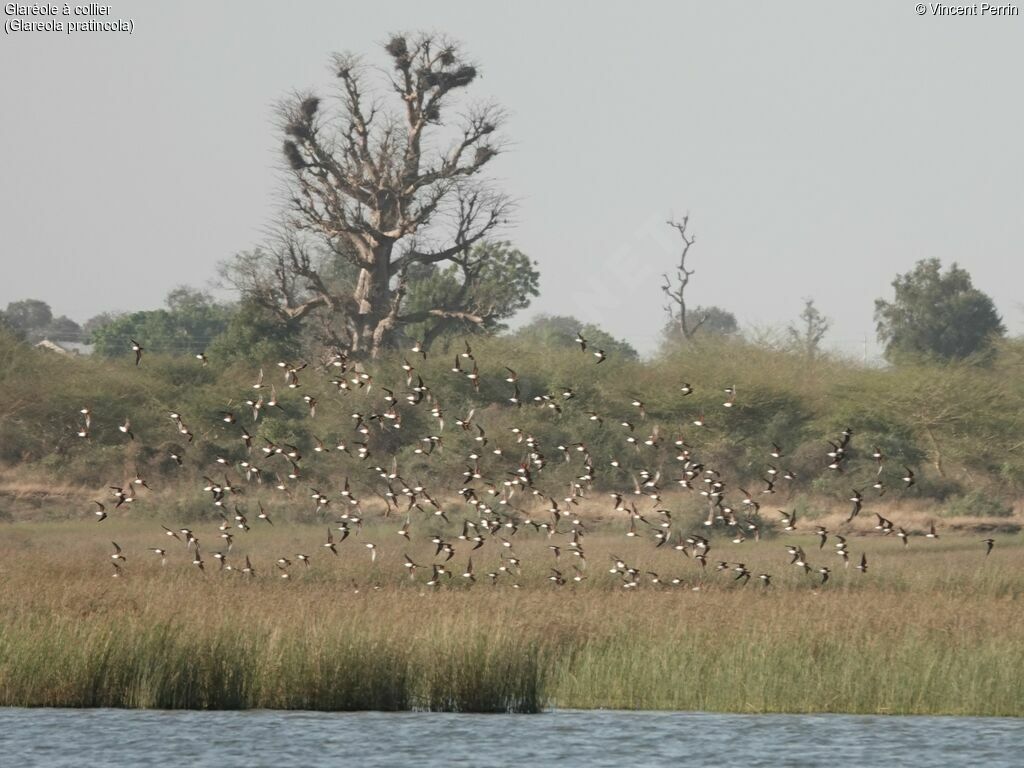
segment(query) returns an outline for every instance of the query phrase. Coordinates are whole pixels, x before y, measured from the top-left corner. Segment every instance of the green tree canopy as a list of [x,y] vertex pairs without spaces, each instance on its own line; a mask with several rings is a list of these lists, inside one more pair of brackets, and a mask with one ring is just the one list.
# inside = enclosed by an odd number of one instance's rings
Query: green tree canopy
[[5,312],[0,311],[0,336],[8,336],[19,341],[23,341],[25,337],[24,332],[17,328],[8,318]]
[[166,301],[168,309],[135,312],[115,317],[92,332],[90,339],[97,354],[112,357],[123,356],[130,347],[130,339],[136,339],[151,353],[180,354],[196,354],[203,351],[220,334],[226,329],[234,311],[231,307],[217,302],[208,293],[180,286],[170,292]]
[[602,349],[611,357],[622,360],[639,360],[639,354],[627,341],[617,339],[597,325],[583,322],[574,317],[541,314],[515,332],[517,338],[536,343],[543,346],[572,348],[577,346],[575,340],[577,333],[582,333],[588,344],[588,348]]
[[45,337],[53,341],[65,341],[80,342],[84,340],[84,335],[81,327],[78,323],[64,315],[53,319],[47,327],[42,331]]
[[33,343],[45,339],[53,341],[71,341],[78,342],[83,340],[82,328],[75,321],[63,315],[55,318],[48,303],[37,299],[27,299],[9,303],[6,310],[2,314],[7,325],[18,337]]
[[254,364],[285,359],[293,359],[300,355],[301,341],[301,329],[299,321],[283,322],[275,314],[256,302],[243,300],[232,315],[225,329],[210,345],[207,351],[211,359],[227,361],[247,361]]
[[10,325],[24,333],[28,334],[47,327],[53,319],[51,308],[46,302],[34,299],[27,299],[9,303],[4,313]]
[[82,330],[85,338],[89,338],[97,331],[117,319],[122,314],[115,312],[101,312],[87,320],[82,326]]
[[931,358],[945,360],[961,359],[989,350],[994,339],[1005,335],[1005,328],[991,298],[973,287],[969,273],[955,263],[943,274],[939,259],[926,259],[918,262],[912,271],[897,276],[892,285],[896,294],[891,302],[878,298],[875,303],[875,316],[878,338],[885,346],[885,358],[893,363]]
[[[723,308],[712,306],[699,306],[686,310],[695,327],[691,331],[691,335],[698,330],[703,334],[709,337],[720,336],[733,336],[739,333],[739,322],[733,313]],[[670,317],[662,331],[662,352],[670,350],[687,341],[677,317]]]
[[[408,291],[405,304],[409,312],[426,316],[421,322],[407,325],[403,330],[405,337],[422,340],[428,349],[437,338],[450,335],[500,331],[507,328],[503,321],[529,306],[531,299],[538,295],[539,274],[533,261],[506,241],[483,243],[473,247],[465,264],[418,265],[410,269]],[[464,305],[468,293],[472,293],[474,303],[483,309],[481,316],[461,317],[454,309]],[[435,307],[452,308],[450,315],[436,315],[431,312]]]

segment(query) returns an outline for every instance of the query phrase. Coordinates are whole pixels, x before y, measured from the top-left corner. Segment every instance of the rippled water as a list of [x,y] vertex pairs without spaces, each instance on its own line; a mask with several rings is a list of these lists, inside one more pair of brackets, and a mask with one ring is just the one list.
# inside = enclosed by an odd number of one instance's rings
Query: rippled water
[[843,715],[728,715],[697,713],[558,711],[537,715],[486,715],[426,713],[186,712],[104,710],[0,709],[0,766],[212,766],[353,765],[361,768],[414,765],[418,768],[451,768],[455,766],[612,766],[711,765],[777,766],[854,765],[945,766],[949,765],[1018,766],[1024,764],[1024,720],[996,718],[847,716]]

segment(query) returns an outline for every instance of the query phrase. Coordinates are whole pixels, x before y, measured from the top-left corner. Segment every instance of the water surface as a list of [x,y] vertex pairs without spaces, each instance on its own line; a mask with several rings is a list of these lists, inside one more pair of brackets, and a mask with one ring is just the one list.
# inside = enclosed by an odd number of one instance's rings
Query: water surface
[[346,765],[368,768],[383,766],[415,766],[419,768],[453,768],[461,766],[585,766],[589,768],[686,765],[719,766],[921,766],[978,765],[988,767],[1024,765],[1024,720],[996,718],[848,716],[844,715],[728,715],[704,713],[589,711],[556,711],[538,715],[493,715],[418,713],[227,712],[120,710],[0,709],[0,766],[189,766],[197,768]]

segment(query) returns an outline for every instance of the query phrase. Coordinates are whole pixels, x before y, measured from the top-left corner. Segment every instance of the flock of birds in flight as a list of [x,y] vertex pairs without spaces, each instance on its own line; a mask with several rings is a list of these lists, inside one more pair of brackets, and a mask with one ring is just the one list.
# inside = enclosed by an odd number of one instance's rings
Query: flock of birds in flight
[[[458,495],[476,514],[455,523],[458,536],[429,533],[434,557],[419,563],[404,552],[403,568],[412,581],[420,569],[429,574],[428,587],[487,579],[519,586],[523,563],[515,551],[515,535],[527,528],[545,535],[552,562],[543,568],[547,579],[558,587],[587,580],[586,537],[589,527],[577,510],[595,483],[597,463],[583,441],[556,447],[567,464],[577,456],[582,465],[562,499],[544,491],[540,481],[548,461],[537,438],[519,427],[510,428],[519,451],[515,466],[498,466],[490,476],[481,468],[487,457],[502,462],[506,452],[490,438],[473,410],[453,421],[458,433],[471,438],[466,469],[458,480]],[[753,572],[743,562],[708,560],[713,547],[710,531],[724,531],[733,545],[762,537],[761,500],[775,493],[778,481],[795,481],[795,474],[768,462],[758,494],[738,488],[741,498],[736,509],[727,501],[727,487],[719,471],[702,463],[687,440],[664,441],[656,425],[645,438],[636,433],[636,424],[627,418],[618,421],[626,431],[625,442],[639,454],[642,448],[669,447],[680,469],[674,485],[700,495],[708,506],[702,534],[677,531],[671,511],[661,505],[661,470],[632,468],[632,489],[610,492],[614,512],[626,517],[626,538],[648,538],[656,549],[666,547],[694,560],[703,571],[726,572],[743,585],[755,579],[768,588],[773,575]],[[207,548],[190,528],[162,526],[163,536],[175,542],[148,548],[163,566],[172,555],[171,547],[183,547],[197,570],[207,571],[207,551],[219,570],[254,578],[258,572],[248,553],[241,562],[231,554],[236,537],[248,533],[253,525],[274,525],[270,515],[259,501],[251,526],[248,513],[229,500],[243,489],[228,479],[229,459],[217,457],[222,482],[205,475],[203,488],[221,517],[216,548]],[[333,441],[333,447],[314,435],[314,453],[340,452],[364,462],[371,458],[371,423],[383,431],[401,429],[402,408],[428,407],[437,430],[416,440],[414,453],[426,460],[444,444],[445,412],[422,376],[406,357],[401,366],[408,391],[401,396],[382,386],[382,409],[371,414],[353,413],[354,439]],[[387,514],[405,515],[397,535],[412,543],[413,513],[451,525],[448,501],[420,482],[407,482],[400,473],[395,455],[387,468],[374,465]],[[290,482],[300,481],[302,456],[297,447],[252,434],[232,410],[221,410],[217,419],[236,432],[247,453],[237,466],[248,482],[262,483],[270,475],[252,459],[253,453],[288,465],[269,485],[291,496]],[[342,507],[315,551],[336,558],[344,541],[359,539],[365,515],[360,501],[347,476],[335,500],[316,488],[308,489],[317,513]],[[344,354],[338,352],[323,362],[322,370],[339,392],[373,389],[373,377]],[[516,370],[505,366],[504,380],[510,386],[508,404],[520,408],[527,402],[558,414],[576,394],[571,388],[524,398]],[[645,583],[678,587],[688,582],[642,569],[613,553],[609,570],[627,590]],[[266,384],[263,369],[243,399],[254,429],[279,403],[276,386]],[[133,502],[147,481],[138,470],[134,478],[120,486],[110,486],[114,502],[93,501],[97,523],[108,519],[108,505],[118,508]],[[852,430],[847,428],[823,450],[822,466],[840,474],[849,460]],[[456,356],[450,372],[466,379],[475,392],[480,392],[481,371],[468,341]],[[790,565],[825,585],[833,571],[826,565],[812,565],[802,546],[786,545]],[[847,568],[852,560],[846,537],[819,525],[799,531],[816,534],[820,553],[832,537],[834,553]],[[288,580],[295,568],[310,568],[314,557],[307,552],[277,556],[267,569]],[[472,556],[491,541],[499,552],[497,568],[477,574]],[[908,545],[911,534],[876,511],[874,530]],[[309,365],[279,362],[287,391],[301,389],[300,375]],[[875,446],[870,454],[878,468],[871,486],[879,495],[885,492],[885,455]],[[196,437],[180,412],[167,413],[181,440],[191,445]],[[580,351],[602,365],[609,357],[578,333],[574,340]],[[110,560],[115,578],[124,575],[128,556],[114,541]],[[859,516],[865,501],[863,490],[852,490],[847,524]],[[83,406],[77,436],[88,441],[95,414]],[[798,532],[797,513],[780,511],[778,525],[787,533]],[[315,418],[319,401],[312,394],[301,395],[310,420]],[[731,410],[737,402],[736,386],[727,386],[721,407]],[[904,490],[915,485],[915,473],[906,465],[899,479]],[[782,463],[783,447],[773,442],[766,452],[773,462]],[[648,418],[644,401],[635,397],[630,402],[640,420]],[[361,541],[371,564],[378,559],[377,543]],[[131,345],[136,367],[142,363],[145,348],[133,339]],[[129,417],[117,427],[130,441],[136,440]],[[868,572],[868,557],[862,552],[853,567],[862,574]],[[690,422],[697,431],[708,426],[703,412]],[[179,466],[184,466],[184,450],[174,449],[169,456]],[[594,411],[582,412],[601,427],[606,419]],[[459,550],[466,550],[464,567],[451,564]],[[417,342],[410,351],[426,361],[427,351]],[[683,382],[679,397],[691,396],[694,387]],[[612,457],[608,465],[626,471],[624,464]],[[983,539],[986,558],[996,542]],[[939,538],[933,522],[925,538]],[[204,353],[195,356],[202,365],[209,365]],[[651,509],[640,511],[637,501]]]

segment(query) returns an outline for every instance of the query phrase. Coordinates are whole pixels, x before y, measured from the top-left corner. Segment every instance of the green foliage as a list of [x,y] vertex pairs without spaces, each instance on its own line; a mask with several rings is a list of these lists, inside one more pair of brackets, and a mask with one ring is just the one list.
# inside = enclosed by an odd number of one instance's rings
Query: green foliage
[[116,317],[92,331],[91,341],[95,346],[95,353],[105,357],[122,357],[130,351],[131,339],[137,339],[149,354],[181,354],[194,355],[203,351],[227,326],[234,313],[233,309],[214,300],[206,293],[180,286],[169,293],[166,301],[168,308],[149,311],[142,311]]
[[939,259],[927,259],[918,262],[912,271],[898,276],[892,283],[896,295],[891,303],[879,298],[875,303],[875,316],[879,340],[885,344],[885,358],[895,363],[932,358],[942,360],[962,359],[989,351],[994,339],[1004,335],[1005,328],[991,298],[973,287],[969,273],[954,263],[943,275]]
[[207,352],[211,360],[225,362],[244,362],[257,365],[261,362],[295,358],[300,355],[301,341],[301,328],[298,322],[283,322],[269,310],[252,301],[243,300],[232,314],[223,331],[208,347]]
[[[663,473],[663,487],[672,488],[680,470],[673,441],[683,439],[702,462],[721,471],[731,487],[759,492],[769,463],[798,476],[778,486],[783,493],[822,493],[844,504],[851,488],[870,489],[878,469],[870,454],[875,446],[885,454],[885,498],[945,498],[973,488],[1007,502],[1024,489],[1024,458],[1018,448],[1024,425],[1024,385],[1012,373],[1020,358],[1019,344],[1003,341],[991,366],[933,364],[884,369],[860,368],[824,357],[809,369],[800,355],[757,348],[739,339],[699,340],[651,362],[639,362],[630,348],[583,324],[590,346],[584,353],[573,340],[582,325],[572,318],[542,318],[516,333],[472,338],[472,349],[481,372],[479,392],[451,369],[454,354],[463,350],[461,338],[450,338],[450,351],[440,346],[425,359],[406,351],[392,352],[367,368],[373,385],[360,390],[347,375],[311,364],[300,373],[301,387],[288,389],[277,361],[300,361],[297,335],[271,336],[280,327],[257,306],[243,304],[225,334],[207,350],[209,366],[190,358],[147,353],[138,369],[127,350],[114,360],[58,357],[0,335],[0,463],[73,482],[112,484],[137,465],[153,480],[195,482],[223,455],[234,478],[246,454],[240,438],[240,424],[256,437],[257,451],[265,439],[297,446],[303,455],[301,484],[333,486],[345,474],[371,500],[382,485],[372,466],[389,462],[395,452],[407,476],[457,478],[466,469],[466,455],[479,447],[474,432],[453,427],[454,420],[474,410],[493,447],[502,447],[505,459],[485,458],[485,473],[498,479],[525,449],[514,439],[512,428],[535,436],[548,460],[536,481],[548,494],[580,475],[582,457],[572,454],[568,463],[556,446],[582,442],[596,459],[596,489],[630,489],[637,466]],[[382,414],[384,387],[395,393],[403,428],[391,430],[374,421],[366,438],[355,433],[352,414]],[[430,401],[409,407],[403,359],[409,360],[447,416],[443,433],[430,413]],[[855,430],[844,473],[827,472],[825,453],[847,425]],[[246,401],[258,396],[252,385],[263,368],[265,399],[274,385],[280,407],[264,409],[256,422]],[[254,453],[268,485],[289,470],[286,459]],[[180,412],[197,437],[190,445],[166,416],[170,410]],[[89,441],[77,437],[81,408],[89,406],[95,414]],[[505,364],[516,369],[523,407],[513,408]],[[428,457],[414,452],[431,433],[443,435],[443,447]],[[905,464],[916,472],[917,484],[905,493],[900,479]],[[371,454],[365,462],[354,456],[353,442],[367,439]],[[130,416],[137,441],[128,441],[116,426]],[[178,468],[167,456],[176,446],[185,450],[186,468]],[[219,419],[221,410],[233,410],[240,423],[228,426]],[[735,406],[724,409],[725,387],[736,387]],[[609,360],[598,365],[589,348],[604,347]],[[319,400],[316,417],[311,419],[303,395]],[[773,441],[784,447],[782,460],[767,456]],[[333,450],[324,455],[313,452],[317,438]],[[660,446],[644,445],[658,425]],[[638,398],[645,403],[646,419],[631,402]],[[332,449],[340,442],[350,446],[350,455]],[[678,390],[684,382],[694,387],[687,397]],[[706,428],[692,425],[698,415],[705,416]],[[619,470],[608,464],[614,457],[624,464]]]
[[815,307],[813,299],[808,298],[800,315],[798,324],[790,325],[787,330],[790,342],[794,350],[802,354],[809,360],[813,360],[819,355],[821,343],[830,327],[830,321]]
[[82,326],[82,331],[84,338],[88,339],[95,332],[109,324],[119,317],[121,313],[107,312],[102,312],[88,319]]
[[483,243],[472,248],[464,263],[436,264],[413,264],[408,275],[408,291],[405,301],[403,315],[414,316],[437,308],[485,314],[490,318],[483,325],[458,317],[431,317],[421,321],[407,324],[402,331],[407,339],[421,339],[428,343],[442,336],[500,331],[506,329],[503,321],[529,306],[531,299],[538,295],[539,274],[533,261],[507,241]]
[[998,498],[978,490],[972,490],[965,494],[956,496],[947,501],[942,510],[942,515],[948,517],[1008,517],[1013,515],[1013,506]]
[[557,349],[579,348],[575,341],[577,333],[582,333],[588,344],[588,351],[601,349],[611,358],[621,361],[635,361],[639,359],[638,353],[627,341],[617,339],[596,325],[583,322],[574,317],[541,314],[515,332],[514,338],[527,343],[552,350]]
[[[733,336],[739,333],[739,324],[736,317],[732,312],[717,306],[700,306],[686,310],[692,333],[695,339]],[[688,343],[682,331],[677,317],[672,316],[662,330],[662,342],[661,349],[662,355],[669,352],[676,347]]]
[[79,342],[83,340],[82,330],[78,323],[64,315],[53,319],[49,325],[42,331],[43,335],[53,341],[62,342],[62,341]]
[[9,303],[4,313],[9,323],[14,327],[26,333],[30,331],[41,329],[49,325],[53,318],[50,306],[44,301],[32,299],[27,299]]
[[14,325],[8,318],[5,312],[0,311],[0,334],[13,340],[22,341],[25,339],[25,333]]
[[193,344],[168,311],[161,309],[152,311],[140,311],[122,316],[92,333],[90,340],[94,346],[94,354],[113,358],[125,355],[131,347],[131,339],[139,339],[147,351],[155,353],[193,353],[193,346],[197,352],[202,350],[202,345]]
[[739,332],[738,321],[732,312],[717,306],[698,306],[691,311],[697,320],[702,321],[700,328],[702,332],[713,335],[732,335]]
[[0,325],[10,330],[18,337],[34,343],[45,338],[54,341],[68,341],[77,342],[82,341],[82,330],[76,322],[65,316],[54,317],[50,306],[44,301],[31,299],[9,303],[6,310],[0,313]]

